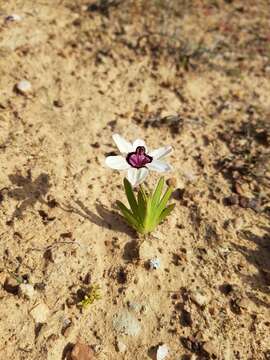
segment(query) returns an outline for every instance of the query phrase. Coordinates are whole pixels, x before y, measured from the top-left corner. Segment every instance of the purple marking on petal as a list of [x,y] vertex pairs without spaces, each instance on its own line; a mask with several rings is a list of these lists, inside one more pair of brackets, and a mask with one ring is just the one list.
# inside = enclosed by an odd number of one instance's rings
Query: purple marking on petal
[[145,167],[145,165],[152,162],[153,158],[145,153],[145,148],[142,146],[138,146],[135,152],[132,152],[127,155],[126,159],[129,165],[130,165],[135,168],[139,169],[140,168]]

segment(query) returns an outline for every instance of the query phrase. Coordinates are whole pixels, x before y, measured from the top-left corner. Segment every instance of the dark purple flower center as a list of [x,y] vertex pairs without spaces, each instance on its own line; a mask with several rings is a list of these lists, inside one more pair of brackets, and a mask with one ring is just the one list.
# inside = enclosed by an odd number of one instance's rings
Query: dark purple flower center
[[142,146],[138,146],[135,152],[132,152],[127,155],[126,159],[129,165],[130,165],[135,168],[140,168],[145,167],[145,165],[152,162],[153,158],[145,153],[145,148]]

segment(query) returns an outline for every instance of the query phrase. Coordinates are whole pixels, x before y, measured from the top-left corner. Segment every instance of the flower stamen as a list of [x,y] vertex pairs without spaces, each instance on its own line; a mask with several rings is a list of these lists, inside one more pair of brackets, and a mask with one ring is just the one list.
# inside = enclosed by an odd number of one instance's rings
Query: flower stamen
[[145,167],[145,165],[151,163],[153,159],[154,158],[150,156],[145,153],[145,147],[143,146],[138,146],[135,152],[131,152],[127,155],[126,159],[129,165],[137,169]]

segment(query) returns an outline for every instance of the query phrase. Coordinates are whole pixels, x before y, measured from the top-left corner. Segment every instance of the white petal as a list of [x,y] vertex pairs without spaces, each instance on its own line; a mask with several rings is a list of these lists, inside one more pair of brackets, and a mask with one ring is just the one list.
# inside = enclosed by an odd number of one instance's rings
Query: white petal
[[138,185],[142,182],[143,182],[147,175],[148,175],[149,171],[147,168],[142,168],[138,169],[134,168],[130,168],[128,171],[128,173],[127,178],[133,187],[137,186]]
[[133,143],[133,151],[135,151],[138,146],[143,146],[145,149],[146,154],[147,152],[147,147],[144,140],[140,139],[136,139]]
[[130,167],[130,165],[129,165],[124,157],[119,155],[120,156],[108,156],[105,160],[105,164],[109,167],[113,169],[120,170],[128,170]]
[[152,162],[146,165],[148,169],[159,172],[166,172],[171,170],[173,168],[168,164],[167,163],[157,160],[153,160]]
[[118,134],[114,134],[112,137],[118,148],[121,153],[125,153],[126,154],[133,151],[133,147],[131,143],[126,140]]
[[173,150],[172,146],[167,146],[159,148],[155,150],[154,150],[148,154],[151,156],[156,160],[161,159],[167,156],[167,155],[173,151]]

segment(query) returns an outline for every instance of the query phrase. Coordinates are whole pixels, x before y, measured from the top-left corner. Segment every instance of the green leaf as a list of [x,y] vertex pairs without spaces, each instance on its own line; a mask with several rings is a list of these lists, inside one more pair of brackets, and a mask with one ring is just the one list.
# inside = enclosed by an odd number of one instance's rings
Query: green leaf
[[117,204],[124,218],[130,226],[134,228],[138,232],[145,234],[154,230],[158,224],[164,220],[171,212],[174,208],[175,204],[167,205],[173,190],[171,187],[167,188],[165,192],[162,196],[165,181],[163,176],[158,182],[152,194],[147,194],[141,184],[137,197],[134,193],[131,185],[127,179],[124,180],[125,191],[130,207],[130,209],[121,202],[117,200]]
[[140,191],[144,200],[144,201],[146,205],[148,197],[142,185],[140,185]]
[[117,205],[121,211],[123,216],[129,224],[131,226],[137,230],[139,230],[140,226],[140,225],[137,220],[132,213],[122,202],[118,201],[117,200]]
[[169,187],[166,191],[161,200],[159,204],[156,209],[156,214],[160,214],[157,216],[159,217],[165,207],[166,207],[167,203],[169,200],[173,191],[173,188],[171,187]]
[[143,225],[146,230],[149,231],[149,229],[152,229],[153,225],[153,213],[154,213],[152,209],[151,202],[151,197],[149,197],[148,199],[147,197],[146,207],[146,211]]
[[131,209],[134,216],[139,220],[141,219],[140,213],[138,207],[138,203],[137,203],[135,195],[134,195],[132,187],[129,181],[125,178],[124,179],[124,185],[127,198]]
[[175,207],[175,204],[169,204],[171,205],[167,205],[169,206],[163,210],[159,218],[159,223],[163,221],[172,211]]
[[146,213],[146,205],[147,201],[142,191],[140,190],[139,189],[138,196],[138,210],[140,214],[142,220],[142,224],[143,223]]
[[156,206],[157,206],[160,201],[160,199],[164,185],[164,177],[161,177],[157,185],[153,195],[152,198],[152,209],[154,210]]

